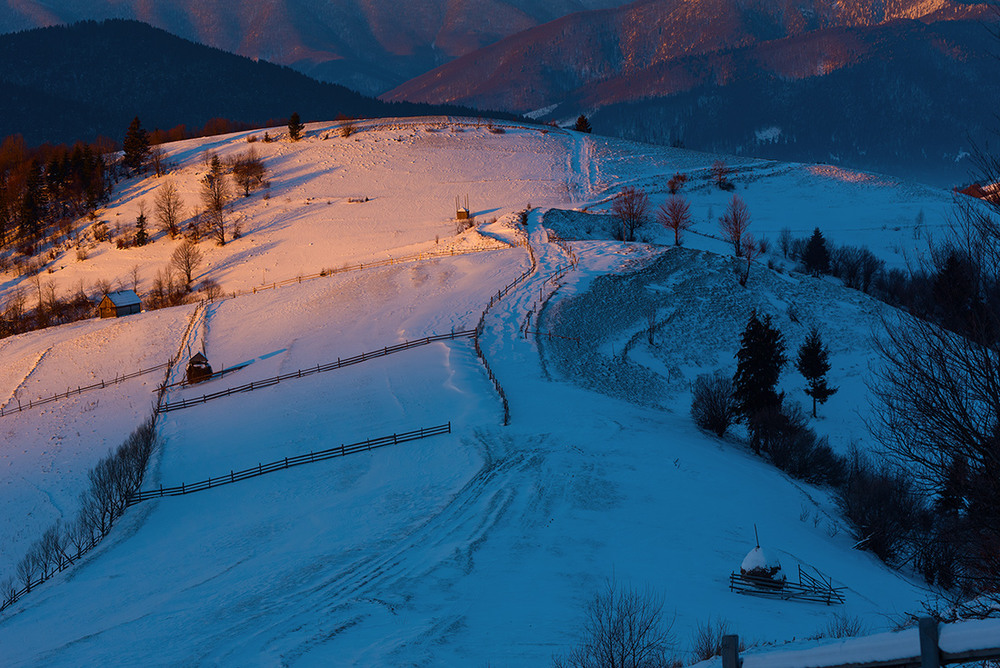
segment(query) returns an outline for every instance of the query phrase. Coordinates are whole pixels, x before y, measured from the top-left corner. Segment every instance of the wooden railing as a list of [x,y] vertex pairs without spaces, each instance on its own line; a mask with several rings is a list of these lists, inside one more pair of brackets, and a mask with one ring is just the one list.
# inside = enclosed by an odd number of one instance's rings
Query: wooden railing
[[128,499],[129,506],[155,498],[184,495],[226,485],[297,466],[308,464],[397,444],[421,439],[443,434],[451,433],[451,422],[444,424],[401,433],[397,433],[322,450],[285,458],[239,471],[234,471],[193,483],[183,483],[179,485],[137,492]]
[[[933,618],[925,617],[918,620],[918,627],[895,633],[884,633],[871,636],[845,639],[837,642],[805,649],[792,649],[762,653],[747,653],[740,657],[738,635],[728,635],[723,637],[721,666],[727,668],[932,668],[981,660],[1000,659],[1000,619],[977,620],[940,624]],[[712,665],[706,662],[698,667]]]
[[430,336],[412,341],[408,341],[350,357],[311,367],[264,379],[252,381],[248,383],[189,399],[163,403],[158,408],[158,412],[168,412],[187,408],[221,398],[265,388],[287,381],[354,365],[439,341],[475,337],[475,330],[462,330],[446,334]]

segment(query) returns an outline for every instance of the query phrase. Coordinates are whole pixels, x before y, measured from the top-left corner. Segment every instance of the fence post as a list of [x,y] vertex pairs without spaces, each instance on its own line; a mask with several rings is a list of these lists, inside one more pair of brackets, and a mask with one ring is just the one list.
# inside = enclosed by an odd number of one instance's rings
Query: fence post
[[918,622],[921,656],[921,668],[940,668],[941,664],[940,657],[940,651],[938,645],[939,632],[937,620],[929,617],[921,617]]
[[739,644],[737,635],[724,635],[722,639],[722,660],[723,668],[740,668],[740,661],[738,648]]

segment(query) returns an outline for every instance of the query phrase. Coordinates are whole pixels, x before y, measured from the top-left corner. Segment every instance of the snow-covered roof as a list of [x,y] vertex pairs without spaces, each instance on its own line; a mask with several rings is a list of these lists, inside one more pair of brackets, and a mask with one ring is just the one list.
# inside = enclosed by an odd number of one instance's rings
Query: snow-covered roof
[[134,290],[123,290],[121,291],[110,292],[105,295],[112,303],[115,307],[121,307],[141,304],[140,299]]

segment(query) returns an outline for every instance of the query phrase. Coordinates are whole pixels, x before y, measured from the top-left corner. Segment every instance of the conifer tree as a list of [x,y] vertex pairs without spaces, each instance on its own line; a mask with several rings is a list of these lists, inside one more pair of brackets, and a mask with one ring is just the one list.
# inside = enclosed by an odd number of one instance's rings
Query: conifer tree
[[145,246],[148,241],[147,224],[147,219],[145,211],[145,206],[141,203],[139,214],[136,221],[135,246]]
[[828,386],[826,376],[830,369],[829,356],[829,351],[822,343],[818,328],[813,327],[798,351],[796,363],[796,368],[806,380],[808,386],[805,393],[813,399],[813,417],[817,416],[817,403],[823,403],[836,392],[837,388]]
[[591,125],[588,119],[585,115],[581,114],[576,121],[574,128],[575,131],[586,133],[591,133],[592,129]]
[[304,125],[301,121],[299,114],[297,112],[293,112],[288,122],[288,126],[289,138],[294,141],[300,140],[304,126]]
[[139,118],[135,117],[129,126],[122,144],[123,150],[123,163],[132,175],[140,172],[150,148],[148,133],[142,127]]
[[804,251],[802,259],[807,270],[815,276],[822,274],[828,274],[830,271],[830,257],[825,240],[819,228],[815,228],[813,233],[808,242]]
[[741,346],[736,355],[738,362],[733,381],[733,395],[742,419],[746,420],[755,452],[760,452],[760,430],[761,420],[768,412],[780,410],[784,393],[779,394],[776,390],[781,371],[786,362],[784,336],[772,325],[770,316],[765,316],[762,321],[754,310],[741,337]]

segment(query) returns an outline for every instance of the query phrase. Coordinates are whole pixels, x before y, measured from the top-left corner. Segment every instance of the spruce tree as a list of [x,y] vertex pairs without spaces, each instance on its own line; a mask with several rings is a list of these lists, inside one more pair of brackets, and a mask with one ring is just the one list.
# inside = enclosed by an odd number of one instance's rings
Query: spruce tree
[[746,421],[751,434],[753,448],[758,453],[760,449],[760,421],[767,413],[780,410],[784,393],[779,394],[776,390],[781,371],[786,362],[784,336],[772,325],[770,316],[765,316],[762,321],[754,310],[741,337],[741,346],[736,355],[738,362],[733,380],[734,388],[733,394],[741,417]]
[[798,351],[796,367],[806,380],[808,386],[805,393],[813,399],[813,417],[817,416],[817,402],[821,404],[836,392],[838,388],[828,387],[826,376],[830,369],[829,351],[822,343],[818,329],[814,326]]
[[293,112],[288,122],[288,127],[289,137],[291,140],[296,141],[300,139],[302,135],[302,131],[304,130],[304,125],[301,121],[298,112]]
[[830,257],[825,240],[819,228],[815,228],[813,233],[808,242],[803,254],[802,260],[807,270],[815,276],[822,274],[828,274],[830,271]]
[[147,221],[144,209],[141,209],[136,221],[135,246],[145,246],[148,241],[148,234],[146,229]]
[[576,121],[574,128],[575,131],[586,133],[591,133],[592,129],[591,125],[589,121],[585,115],[581,114]]
[[139,118],[135,117],[129,126],[122,144],[123,150],[123,163],[132,175],[141,172],[146,157],[150,149],[150,144],[148,134],[142,127]]

